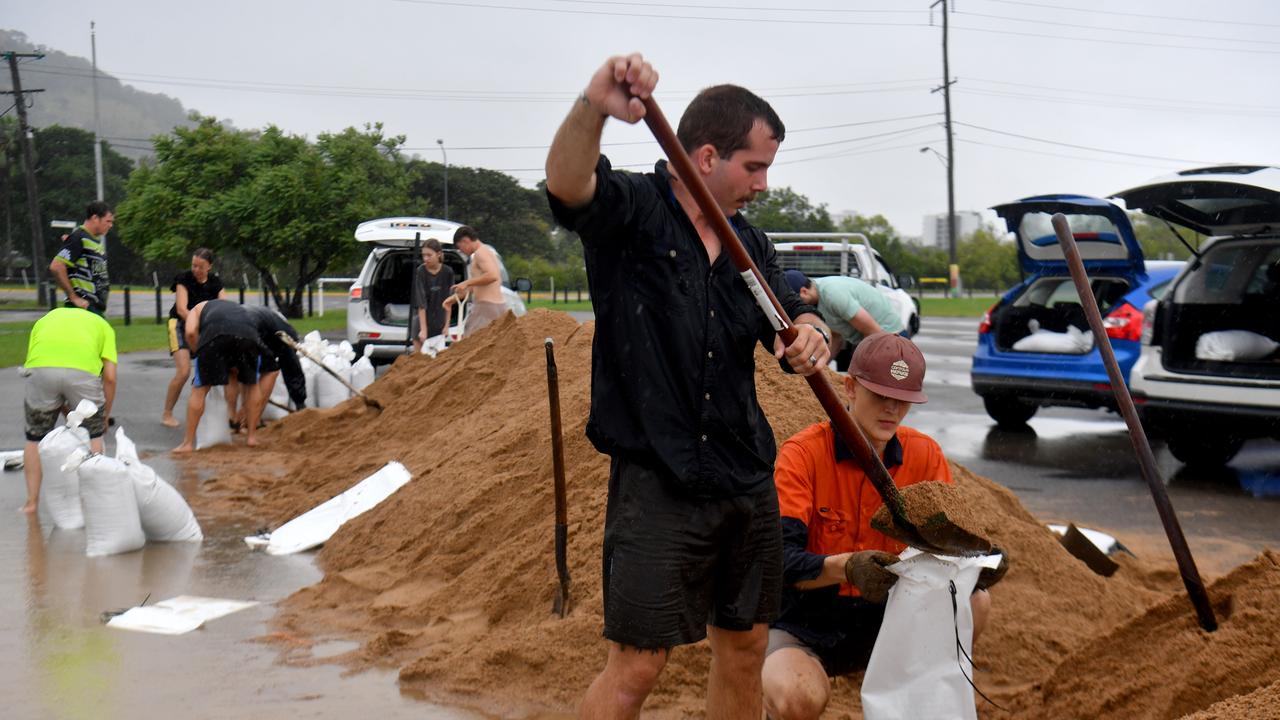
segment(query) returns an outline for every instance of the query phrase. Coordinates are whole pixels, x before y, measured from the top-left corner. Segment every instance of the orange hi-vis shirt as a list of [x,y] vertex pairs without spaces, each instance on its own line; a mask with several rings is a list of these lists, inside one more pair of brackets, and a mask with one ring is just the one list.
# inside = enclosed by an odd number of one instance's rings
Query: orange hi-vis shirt
[[[906,546],[871,528],[871,517],[884,504],[874,486],[853,455],[836,436],[830,422],[812,425],[788,439],[779,450],[775,465],[775,481],[784,531],[785,585],[787,592],[797,592],[794,583],[818,576],[824,556],[867,550],[879,550],[898,555]],[[895,437],[886,446],[883,461],[896,486],[901,487],[924,481],[954,482],[945,458],[936,440],[914,429],[900,425]],[[838,591],[841,596],[859,597],[858,589],[845,582]],[[808,531],[803,550],[798,547],[800,536],[797,520]]]

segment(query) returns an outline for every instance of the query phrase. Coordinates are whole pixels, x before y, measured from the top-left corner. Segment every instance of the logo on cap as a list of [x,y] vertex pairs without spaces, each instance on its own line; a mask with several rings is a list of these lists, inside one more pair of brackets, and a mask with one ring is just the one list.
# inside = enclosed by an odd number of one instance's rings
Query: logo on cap
[[891,364],[889,372],[891,376],[895,379],[900,381],[905,379],[909,376],[910,372],[908,364],[903,360],[900,359]]

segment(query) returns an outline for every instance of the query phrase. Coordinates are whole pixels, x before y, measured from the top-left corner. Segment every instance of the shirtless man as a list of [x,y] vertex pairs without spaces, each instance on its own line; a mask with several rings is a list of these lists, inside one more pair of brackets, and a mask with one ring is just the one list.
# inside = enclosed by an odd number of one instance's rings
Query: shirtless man
[[455,247],[469,257],[468,279],[452,287],[453,294],[442,303],[447,315],[452,305],[466,299],[468,293],[473,292],[471,308],[466,316],[464,337],[468,337],[503,315],[507,309],[506,303],[501,291],[501,264],[493,249],[481,241],[476,230],[468,226],[457,228],[454,238]]

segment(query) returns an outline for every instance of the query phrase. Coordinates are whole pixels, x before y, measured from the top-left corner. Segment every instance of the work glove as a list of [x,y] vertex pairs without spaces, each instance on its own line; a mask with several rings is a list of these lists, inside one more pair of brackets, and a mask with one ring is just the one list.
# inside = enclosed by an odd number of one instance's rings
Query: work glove
[[1008,569],[1008,555],[1006,551],[998,547],[993,547],[991,552],[1000,554],[1001,558],[998,566],[994,568],[983,568],[980,573],[976,585],[976,589],[981,590],[985,590],[997,583],[1003,578]]
[[858,589],[862,597],[869,602],[878,604],[886,601],[888,592],[899,577],[887,570],[887,566],[898,562],[899,558],[892,554],[880,551],[868,550],[853,553],[845,563],[845,574],[847,581]]

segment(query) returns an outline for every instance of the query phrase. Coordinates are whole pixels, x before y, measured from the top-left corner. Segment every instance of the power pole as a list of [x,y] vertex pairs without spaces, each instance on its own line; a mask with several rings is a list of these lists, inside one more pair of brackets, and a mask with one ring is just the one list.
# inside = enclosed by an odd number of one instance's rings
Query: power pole
[[943,84],[939,89],[943,92],[947,148],[947,185],[949,272],[951,296],[959,296],[961,284],[957,255],[957,233],[954,194],[954,172],[955,162],[951,110],[950,87],[953,83],[949,70],[949,58],[948,45],[949,35],[948,0],[935,0],[930,9],[941,4],[942,26]]
[[[91,20],[91,41],[93,74],[92,81],[92,90],[94,114],[94,152],[96,191],[96,198],[99,202],[104,200],[104,186],[99,116],[96,53],[96,38],[95,23]],[[103,244],[105,249],[106,237],[104,233]]]
[[[22,145],[32,247],[33,274],[37,282],[37,302],[41,308],[48,307],[49,300],[47,276],[48,272],[44,257],[43,239],[41,235],[42,225],[40,218],[39,203],[34,164],[33,133],[27,122],[27,111],[26,98],[21,86],[18,62],[19,58],[44,58],[42,53],[26,53],[6,52],[0,54],[7,59],[10,67],[12,82],[12,93],[15,97],[15,104],[19,120],[19,131],[23,137]],[[41,88],[25,91],[27,93],[42,92]]]

